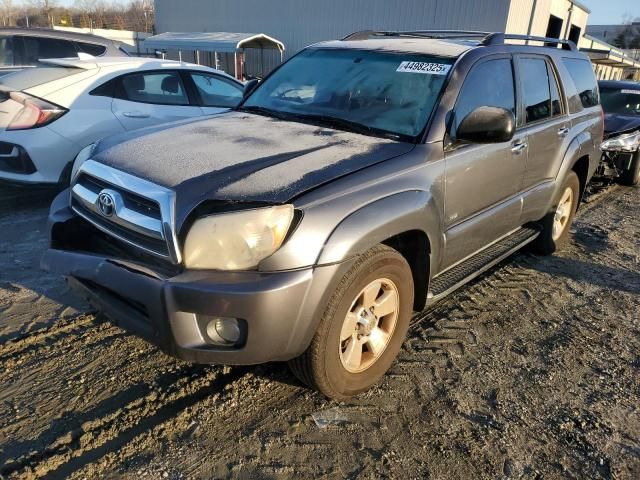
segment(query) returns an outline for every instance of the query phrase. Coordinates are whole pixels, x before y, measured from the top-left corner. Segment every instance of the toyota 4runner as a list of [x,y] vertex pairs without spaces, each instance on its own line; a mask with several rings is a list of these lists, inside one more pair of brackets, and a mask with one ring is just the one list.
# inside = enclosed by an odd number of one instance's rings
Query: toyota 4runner
[[55,199],[50,212],[50,247],[43,259],[44,268],[62,274],[114,322],[179,358],[202,363],[245,364],[287,360],[300,380],[335,399],[345,399],[369,388],[385,374],[402,346],[413,311],[424,309],[527,244],[541,254],[550,254],[565,242],[586,184],[598,165],[604,123],[591,62],[570,42],[544,38],[452,31],[366,32],[308,47],[266,77],[235,111],[215,117],[155,127],[102,141],[79,154],[71,187]]

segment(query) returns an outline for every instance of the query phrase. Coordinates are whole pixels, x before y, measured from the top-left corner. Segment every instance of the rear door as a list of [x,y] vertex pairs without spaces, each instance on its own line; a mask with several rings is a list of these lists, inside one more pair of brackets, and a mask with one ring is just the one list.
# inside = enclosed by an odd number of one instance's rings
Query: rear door
[[569,146],[571,123],[565,105],[564,98],[557,79],[558,75],[551,61],[548,57],[540,55],[518,55],[516,59],[516,69],[521,91],[521,110],[519,130],[527,136],[528,150],[523,186],[525,192],[554,179],[563,156]]
[[112,103],[112,111],[126,130],[133,130],[144,127],[193,117],[201,116],[202,112],[198,105],[191,101],[179,71],[169,70],[163,70],[128,74],[117,78],[115,88],[115,97]]
[[[519,195],[526,162],[526,136],[517,133],[512,141],[493,144],[454,144],[445,148],[446,174],[445,211],[446,247],[443,268],[450,266],[488,245],[518,227],[521,208]],[[516,92],[511,55],[502,55],[483,59],[473,65],[465,80],[454,109],[454,130],[466,116],[478,107],[489,106],[504,108],[516,114]]]
[[236,107],[242,101],[243,93],[243,86],[233,81],[222,76],[206,72],[194,71],[185,72],[191,82],[202,111],[205,115],[220,113]]

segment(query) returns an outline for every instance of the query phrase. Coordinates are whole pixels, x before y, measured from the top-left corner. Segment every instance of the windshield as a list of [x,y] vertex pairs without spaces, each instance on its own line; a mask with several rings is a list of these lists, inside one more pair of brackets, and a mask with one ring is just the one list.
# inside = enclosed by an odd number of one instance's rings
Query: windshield
[[601,103],[605,112],[609,114],[615,114],[631,116],[640,116],[640,89],[621,89],[601,88]]
[[309,49],[294,57],[261,84],[243,105],[241,109],[295,120],[316,122],[337,128],[376,136],[384,136],[400,140],[414,140],[423,130],[440,95],[453,59],[414,54],[386,53],[357,50]]
[[39,67],[25,69],[18,72],[7,75],[0,78],[0,88],[17,91],[21,91],[46,83],[64,78],[84,71],[85,70],[77,68],[55,67]]

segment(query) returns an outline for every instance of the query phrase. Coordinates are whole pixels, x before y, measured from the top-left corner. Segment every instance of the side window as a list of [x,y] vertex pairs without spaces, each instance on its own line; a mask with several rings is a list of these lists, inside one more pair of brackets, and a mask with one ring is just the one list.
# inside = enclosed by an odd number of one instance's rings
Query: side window
[[473,68],[466,78],[456,105],[456,129],[465,117],[475,109],[482,106],[500,107],[511,111],[515,114],[515,93],[513,72],[511,60],[506,58],[485,61]]
[[569,73],[576,87],[582,106],[586,108],[597,106],[599,103],[599,97],[597,83],[591,62],[587,60],[568,58],[564,58],[563,62]]
[[235,107],[242,101],[243,91],[240,86],[218,76],[204,73],[190,73],[195,84],[204,106],[215,107]]
[[0,39],[0,66],[14,66],[14,54],[12,37],[8,36],[2,36]]
[[102,96],[111,98],[115,96],[115,90],[116,80],[112,79],[90,91],[89,95],[94,96]]
[[189,101],[184,88],[182,81],[178,72],[150,72],[148,73],[139,73],[126,75],[121,78],[120,82],[119,97],[129,101],[162,105],[189,105]]
[[562,103],[556,76],[551,65],[547,62],[548,77],[549,75],[550,83],[551,104],[552,110],[552,116],[562,115]]
[[77,57],[77,52],[72,42],[55,38],[22,36],[23,52],[23,56],[20,62],[24,65],[35,65],[39,59],[62,58]]
[[76,42],[76,44],[78,51],[95,56],[99,56],[104,55],[107,49],[105,46],[101,45],[94,44],[81,42]]
[[519,64],[519,71],[522,82],[523,94],[523,101],[525,109],[525,123],[531,123],[550,118],[551,116],[551,99],[549,77],[546,60],[540,58],[521,58]]

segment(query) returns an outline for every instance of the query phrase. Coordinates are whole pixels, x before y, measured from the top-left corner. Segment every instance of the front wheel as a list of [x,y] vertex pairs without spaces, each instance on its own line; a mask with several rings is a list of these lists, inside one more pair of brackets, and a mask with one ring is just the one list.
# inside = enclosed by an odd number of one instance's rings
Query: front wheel
[[413,307],[413,282],[411,270],[405,259],[397,251],[382,245],[378,245],[361,256],[343,278],[328,302],[316,333],[308,349],[299,357],[289,362],[292,371],[303,382],[335,400],[345,400],[368,389],[380,380],[392,364],[400,349],[406,335]]
[[572,170],[567,176],[560,190],[559,195],[554,203],[554,207],[552,211],[543,218],[541,222],[542,230],[540,234],[532,243],[532,249],[537,253],[544,255],[549,255],[553,253],[563,246],[568,241],[570,228],[573,222],[576,210],[578,205],[580,192],[580,183],[577,174]]
[[624,170],[624,171],[620,177],[619,181],[622,185],[631,186],[635,186],[640,184],[640,151],[637,151],[634,155],[631,162],[629,168]]

